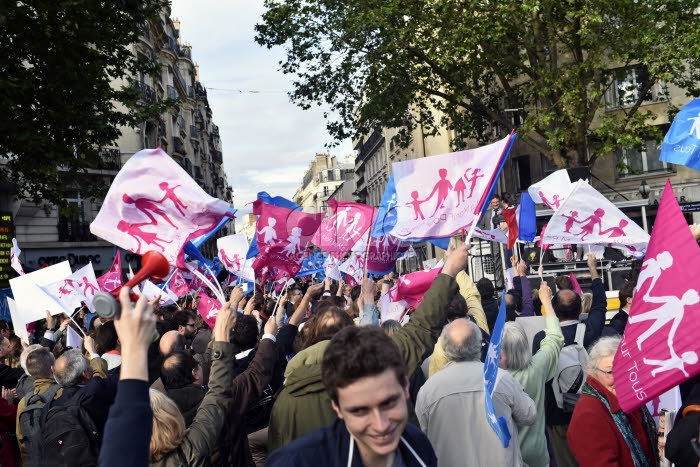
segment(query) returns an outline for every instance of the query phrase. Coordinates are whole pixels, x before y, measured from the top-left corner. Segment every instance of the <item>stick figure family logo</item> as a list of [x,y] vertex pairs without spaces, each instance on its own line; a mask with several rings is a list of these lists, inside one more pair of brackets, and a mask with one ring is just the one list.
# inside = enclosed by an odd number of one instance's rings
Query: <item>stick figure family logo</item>
[[558,210],[564,198],[557,194],[553,194],[552,199],[548,199],[543,191],[539,190],[538,195],[546,205],[555,211]]
[[[680,298],[675,295],[658,296],[653,294],[656,284],[664,273],[670,274],[669,270],[673,265],[673,255],[668,251],[663,251],[653,258],[647,259],[639,275],[635,297],[640,297],[647,304],[658,304],[659,306],[640,314],[630,315],[629,322],[634,324],[648,321],[652,324],[641,334],[636,338],[637,349],[642,350],[642,346],[647,339],[659,331],[663,327],[670,323],[671,327],[668,333],[667,342],[670,354],[670,358],[664,360],[643,358],[644,363],[656,367],[651,373],[654,377],[663,372],[676,369],[682,372],[686,377],[690,376],[684,366],[698,363],[698,354],[693,351],[688,351],[679,356],[675,350],[674,339],[677,331],[685,314],[685,308],[700,303],[700,296],[695,289],[686,290]],[[650,282],[643,294],[646,282]]]
[[[589,235],[594,235],[597,226],[599,236],[607,235],[608,238],[614,238],[627,236],[624,229],[629,223],[626,219],[620,219],[618,226],[613,226],[606,229],[603,228],[603,218],[606,213],[605,209],[597,208],[591,215],[584,219],[578,219],[579,213],[575,210],[571,210],[568,214],[564,213],[561,214],[566,220],[564,228],[564,233],[569,233],[579,237],[584,242]],[[575,233],[571,231],[575,224],[581,224],[579,232]]]
[[241,259],[239,254],[234,254],[233,258],[229,258],[224,249],[223,248],[219,250],[219,256],[221,260],[225,266],[229,271],[241,271]]

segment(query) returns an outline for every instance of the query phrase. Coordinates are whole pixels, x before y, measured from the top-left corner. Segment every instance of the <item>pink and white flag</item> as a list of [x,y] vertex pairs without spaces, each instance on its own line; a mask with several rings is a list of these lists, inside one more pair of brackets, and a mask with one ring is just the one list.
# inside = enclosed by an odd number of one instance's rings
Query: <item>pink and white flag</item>
[[637,252],[645,250],[649,240],[649,235],[607,199],[585,181],[580,180],[574,186],[569,196],[551,218],[542,237],[544,244],[603,244],[616,248],[624,248]]
[[216,321],[216,317],[223,305],[217,300],[210,297],[203,292],[199,292],[197,296],[199,299],[197,303],[197,311],[211,329],[213,329]]
[[184,246],[189,242],[215,229],[223,218],[231,215],[228,203],[210,196],[188,175],[183,168],[160,148],[153,150],[144,150],[135,154],[126,162],[113,181],[98,215],[89,227],[93,234],[131,252],[141,255],[150,250],[162,252],[170,263],[178,267],[184,267]]
[[169,286],[170,290],[178,297],[186,296],[190,291],[190,287],[188,283],[183,274],[182,270],[178,268],[173,273],[170,279]]
[[397,221],[390,234],[405,240],[432,237],[447,237],[455,234],[480,216],[479,211],[484,193],[488,191],[494,174],[499,167],[502,156],[509,146],[511,135],[498,142],[479,148],[436,156],[393,163],[393,173],[397,196]]
[[107,273],[97,278],[98,283],[101,291],[108,293],[122,287],[123,283],[122,278],[122,271],[121,254],[119,250],[117,249],[115,257],[111,266]]
[[583,296],[583,292],[573,272],[570,272],[569,277],[572,284],[573,291],[577,293],[578,295],[582,297]]
[[255,273],[252,267],[253,259],[246,259],[246,255],[249,247],[245,234],[235,234],[217,239],[217,247],[219,260],[229,273],[233,274],[247,281],[254,282],[255,278]]
[[309,243],[319,227],[323,214],[316,214],[308,213],[298,210],[293,210],[265,203],[259,199],[253,203],[253,213],[259,216],[257,222],[256,231],[258,247],[261,253],[274,246],[283,248],[280,253],[300,262],[304,256]]
[[338,270],[348,275],[353,278],[356,283],[361,283],[363,278],[364,272],[364,253],[356,251],[351,251],[347,260],[338,266]]
[[390,296],[392,302],[396,302],[404,299],[410,307],[416,309],[442,269],[443,263],[441,260],[434,268],[426,271],[419,271],[407,274],[399,277],[396,284],[386,293]]
[[19,247],[15,238],[12,238],[12,246],[10,250],[10,264],[13,269],[20,275],[24,275],[25,274],[21,265],[20,261],[20,257],[21,251]]
[[288,279],[294,277],[300,271],[304,253],[289,254],[286,246],[280,242],[267,247],[258,254],[251,266],[255,272],[255,277],[260,278],[262,285],[269,280],[276,281],[284,278]]
[[68,314],[72,314],[75,309],[80,307],[83,301],[90,310],[94,312],[92,301],[95,294],[100,291],[98,285],[91,261],[90,263],[64,279],[41,286],[39,287],[60,304],[65,309]]
[[562,169],[556,171],[540,181],[532,185],[527,189],[530,196],[535,203],[543,203],[556,212],[569,195],[573,187],[570,178],[566,169]]
[[625,412],[631,411],[682,382],[700,373],[697,339],[700,334],[700,322],[697,318],[700,314],[700,288],[695,280],[697,267],[700,262],[700,251],[681,211],[668,180],[660,202],[652,235],[637,283],[627,325],[619,348],[613,362],[614,381],[619,402]]
[[389,320],[395,320],[400,322],[408,307],[408,303],[404,300],[392,301],[389,293],[386,293],[381,296],[379,301],[380,317],[382,322]]
[[339,202],[331,198],[327,203],[333,212],[321,225],[311,241],[318,247],[341,261],[352,248],[367,232],[373,224],[375,213],[375,208],[361,203],[347,202]]
[[[483,230],[478,227],[476,227],[474,231],[473,236],[474,237],[486,240],[493,242],[504,243],[508,243],[508,236],[504,232],[499,229]],[[466,226],[464,235],[466,236],[466,230],[468,230],[470,226]]]
[[334,280],[339,280],[343,278],[339,269],[340,265],[340,261],[329,254],[324,261],[324,272],[325,276],[330,278]]

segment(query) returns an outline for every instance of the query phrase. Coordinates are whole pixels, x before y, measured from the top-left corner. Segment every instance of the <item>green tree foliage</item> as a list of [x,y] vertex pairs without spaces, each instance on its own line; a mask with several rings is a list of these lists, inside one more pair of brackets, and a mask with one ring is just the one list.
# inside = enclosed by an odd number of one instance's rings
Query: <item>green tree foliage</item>
[[[655,131],[648,126],[651,115],[641,104],[656,82],[678,85],[694,96],[700,95],[700,17],[692,11],[698,2],[677,0],[266,0],[262,22],[256,26],[256,42],[267,47],[282,47],[287,55],[280,63],[281,71],[295,76],[291,100],[304,108],[322,104],[334,110],[326,116],[328,129],[335,138],[342,139],[380,127],[404,128],[397,138],[405,145],[413,128],[420,122],[429,134],[435,134],[441,126],[456,132],[455,147],[460,147],[468,137],[484,142],[492,138],[495,125],[508,132],[516,115],[524,122],[518,133],[525,141],[560,167],[586,165],[621,145],[635,145]],[[625,68],[639,64],[646,66],[646,80],[629,89],[619,112],[604,112],[604,96]]]
[[156,62],[135,59],[132,50],[150,19],[158,20],[158,13],[163,4],[160,0],[27,0],[3,2],[0,8],[0,105],[4,113],[0,123],[0,151],[7,163],[0,166],[0,178],[14,182],[18,188],[18,196],[39,201],[43,198],[62,205],[65,188],[79,186],[84,197],[101,194],[106,186],[104,177],[86,174],[92,169],[105,168],[104,162],[99,154],[99,149],[114,143],[120,134],[119,125],[134,126],[160,111],[159,106],[137,105],[140,92],[130,87],[119,87],[114,84],[115,79],[133,77],[139,71],[152,74],[160,70]]

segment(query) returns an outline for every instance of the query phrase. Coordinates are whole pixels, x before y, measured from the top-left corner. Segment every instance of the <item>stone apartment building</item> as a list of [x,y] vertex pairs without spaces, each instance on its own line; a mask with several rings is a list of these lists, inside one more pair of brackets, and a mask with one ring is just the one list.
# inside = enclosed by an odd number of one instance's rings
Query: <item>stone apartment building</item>
[[305,173],[300,186],[294,195],[293,200],[305,210],[312,212],[325,212],[328,206],[327,202],[331,195],[342,185],[344,181],[353,177],[353,167],[352,163],[338,161],[337,157],[329,154],[317,153]]
[[[150,23],[137,43],[131,45],[133,53],[147,59],[157,59],[161,66],[161,73],[154,77],[140,74],[128,82],[115,82],[115,86],[124,85],[133,86],[141,91],[144,102],[162,101],[168,98],[177,99],[176,104],[156,119],[144,122],[137,128],[121,128],[122,134],[114,146],[102,149],[102,155],[107,163],[107,170],[91,171],[90,176],[104,177],[110,183],[128,158],[142,149],[160,147],[182,166],[205,191],[215,197],[232,203],[232,188],[228,184],[224,170],[219,129],[213,122],[213,116],[206,90],[199,81],[199,70],[193,59],[191,46],[181,41],[179,21],[170,19],[170,7],[166,5],[158,19]],[[93,201],[82,197],[79,185],[65,192],[65,199],[78,208],[72,216],[62,216],[56,207],[47,202],[37,205],[14,197],[14,187],[4,184],[0,188],[0,197],[4,212],[11,212],[14,222],[14,234],[23,252],[22,261],[30,270],[68,260],[74,270],[92,261],[97,276],[110,267],[115,253],[114,246],[97,238],[90,233],[89,226],[101,207],[101,200]],[[127,252],[121,258],[136,268],[141,257]],[[215,253],[215,238],[202,247],[203,254],[210,257]],[[222,236],[233,230],[232,222],[216,236]]]

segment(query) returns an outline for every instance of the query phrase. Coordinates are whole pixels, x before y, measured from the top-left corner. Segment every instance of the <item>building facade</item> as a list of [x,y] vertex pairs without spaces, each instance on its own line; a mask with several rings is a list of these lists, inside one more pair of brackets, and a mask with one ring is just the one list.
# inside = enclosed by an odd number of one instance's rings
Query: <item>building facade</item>
[[318,213],[326,211],[331,194],[347,179],[353,178],[353,165],[349,162],[342,162],[338,161],[337,157],[326,153],[325,154],[317,153],[304,175],[301,185],[297,190],[292,199],[305,210]]
[[[170,6],[165,6],[158,19],[148,25],[138,43],[132,45],[132,53],[143,58],[158,60],[162,71],[156,76],[137,75],[130,81],[115,81],[114,86],[132,86],[141,91],[143,102],[163,101],[169,98],[174,100],[174,105],[156,119],[144,122],[136,128],[121,128],[122,135],[112,146],[101,149],[107,168],[103,170],[91,170],[88,176],[103,177],[109,185],[125,162],[134,154],[143,149],[162,147],[210,195],[232,203],[232,189],[228,184],[223,167],[222,150],[218,127],[214,123],[205,88],[200,84],[198,68],[192,59],[192,47],[180,40],[179,21],[170,19]],[[16,188],[6,183],[0,186],[0,210],[12,213],[15,236],[23,252],[22,263],[30,270],[68,260],[73,270],[91,262],[98,276],[110,267],[115,254],[114,246],[92,235],[89,230],[89,225],[99,211],[102,201],[83,198],[79,186],[66,190],[64,197],[73,208],[70,214],[61,213],[57,207],[45,202],[38,205],[14,196]],[[201,249],[205,256],[212,257],[215,253],[215,239],[211,239]],[[121,258],[136,268],[141,256],[126,252]],[[216,235],[225,235],[234,228],[232,223]]]

